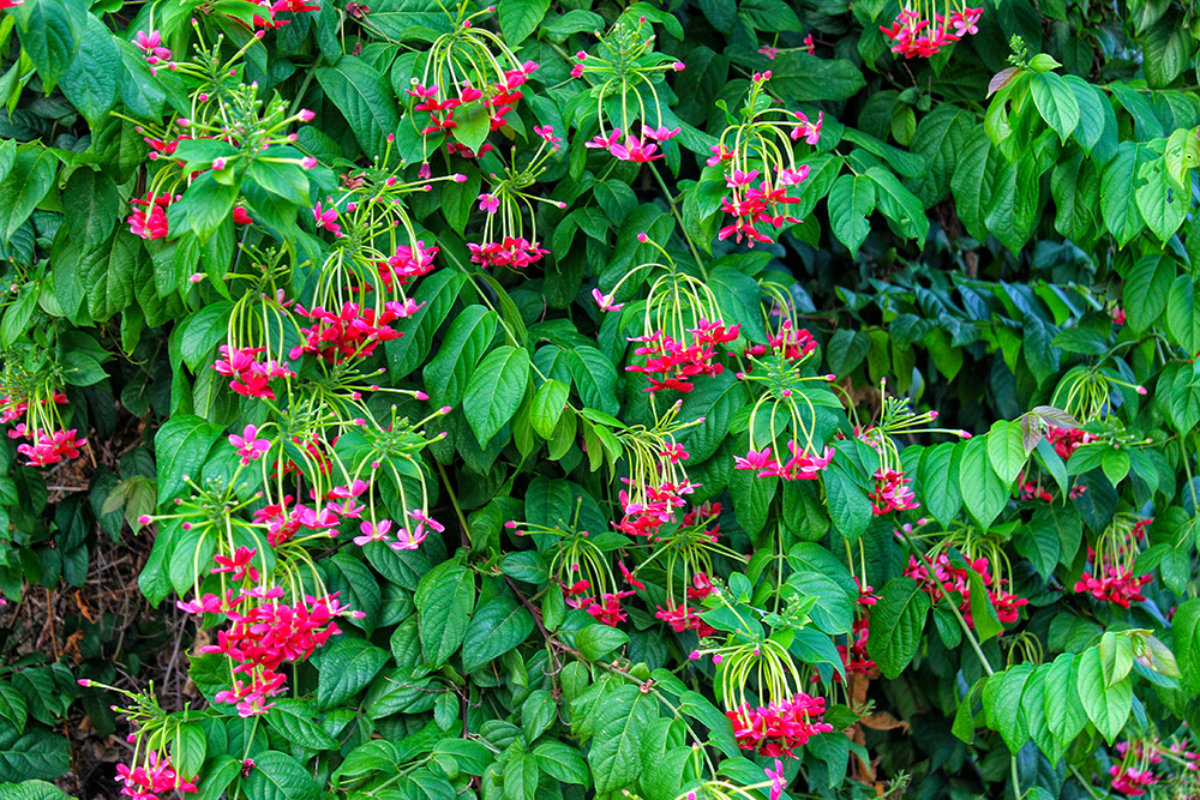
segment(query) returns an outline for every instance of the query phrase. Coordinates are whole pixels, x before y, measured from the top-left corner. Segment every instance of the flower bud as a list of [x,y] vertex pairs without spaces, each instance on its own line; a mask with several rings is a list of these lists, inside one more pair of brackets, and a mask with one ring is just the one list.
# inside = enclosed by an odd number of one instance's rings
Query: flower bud
[[201,282],[206,276],[202,273],[197,272],[189,276],[189,282],[193,283],[193,284]]
[[219,171],[225,168],[227,163],[225,157],[218,157],[212,161],[212,169],[215,171]]
[[301,121],[308,122],[315,118],[315,112],[309,109],[301,109],[298,114],[298,116]]
[[301,163],[302,167],[306,169],[311,169],[317,166],[317,158],[310,156],[302,159]]

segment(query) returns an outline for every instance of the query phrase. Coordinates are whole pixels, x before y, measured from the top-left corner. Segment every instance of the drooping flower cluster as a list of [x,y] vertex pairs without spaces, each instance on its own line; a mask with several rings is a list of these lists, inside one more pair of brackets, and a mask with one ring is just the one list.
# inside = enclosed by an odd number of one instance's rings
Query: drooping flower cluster
[[903,7],[891,28],[880,26],[880,30],[894,43],[891,49],[893,53],[902,54],[908,59],[916,57],[929,58],[939,53],[941,49],[961,40],[965,36],[979,32],[977,24],[982,16],[983,8],[958,7],[947,16],[935,12],[936,3],[918,2],[917,7]]
[[120,795],[135,800],[159,800],[159,796],[168,792],[195,793],[198,789],[193,782],[178,775],[169,758],[151,750],[143,763],[135,765],[131,768],[125,764],[118,764],[116,780],[121,785]]
[[1120,765],[1114,765],[1109,769],[1109,773],[1112,778],[1112,789],[1128,796],[1140,796],[1146,793],[1146,787],[1158,784],[1159,778],[1149,769],[1140,770],[1133,767],[1127,767]]
[[269,383],[277,378],[289,379],[295,377],[295,372],[275,359],[269,359],[261,363],[256,356],[266,351],[266,347],[250,348],[239,348],[228,345],[220,345],[219,350],[221,357],[211,366],[217,373],[230,378],[229,387],[238,394],[243,396],[276,400],[276,393]]
[[707,159],[708,167],[722,167],[726,187],[732,194],[722,200],[722,210],[733,217],[733,221],[719,230],[717,238],[724,240],[731,237],[752,247],[757,243],[773,243],[773,239],[759,228],[764,225],[777,230],[801,221],[788,210],[790,206],[801,203],[801,198],[790,193],[808,178],[809,166],[796,163],[792,142],[802,140],[811,146],[819,143],[824,112],[812,123],[805,113],[772,107],[770,102],[763,102],[763,86],[771,77],[771,71],[754,74],[749,97],[746,102],[747,121],[726,129],[719,143],[711,147],[712,156]]
[[1152,580],[1150,574],[1134,575],[1139,546],[1146,536],[1146,529],[1153,519],[1138,519],[1132,515],[1122,514],[1117,516],[1096,542],[1096,548],[1088,546],[1088,563],[1090,572],[1084,572],[1073,588],[1076,593],[1088,593],[1099,601],[1112,603],[1123,608],[1129,608],[1131,603],[1145,601],[1140,589]]
[[[235,678],[232,688],[217,693],[215,700],[236,705],[239,715],[245,717],[263,714],[273,706],[268,699],[284,691],[285,676],[278,671],[283,664],[303,661],[340,631],[336,622],[338,617],[352,613],[338,602],[338,592],[325,597],[307,596],[290,604],[276,601],[283,597],[283,588],[277,587],[266,591],[246,590],[220,609],[231,621],[229,628],[218,631],[216,643],[202,647],[199,652],[222,654],[235,662],[233,674],[247,676],[247,682]],[[248,598],[262,600],[240,612],[237,607]],[[237,567],[224,567],[229,571]]]
[[630,337],[630,341],[643,343],[633,351],[637,355],[647,356],[644,364],[626,365],[625,370],[645,375],[649,383],[646,391],[654,392],[668,389],[689,393],[694,387],[693,377],[700,375],[715,376],[724,371],[724,365],[714,360],[718,354],[717,345],[738,339],[740,327],[738,323],[727,329],[723,322],[700,319],[697,328],[687,329],[691,336],[690,346],[676,340],[660,330],[646,336]]
[[903,574],[916,580],[935,604],[945,597],[956,594],[959,599],[957,607],[968,625],[976,627],[971,612],[971,592],[969,570],[973,570],[980,577],[988,598],[1001,623],[1017,622],[1020,615],[1019,609],[1029,604],[1027,600],[1003,588],[1009,579],[993,577],[988,558],[964,559],[968,566],[960,567],[953,565],[949,554],[942,552],[931,559],[934,572],[932,576],[923,561],[912,555]]
[[1096,436],[1077,428],[1073,429],[1067,429],[1055,427],[1051,427],[1045,432],[1045,437],[1053,447],[1055,451],[1064,461],[1069,459],[1078,448],[1084,445],[1097,440]]
[[312,321],[311,327],[299,329],[303,341],[289,352],[289,358],[296,359],[305,353],[314,354],[328,362],[337,363],[349,358],[371,356],[380,342],[398,339],[402,334],[389,325],[396,320],[406,318],[420,308],[416,305],[406,306],[390,300],[378,316],[373,308],[363,308],[353,302],[346,302],[338,313],[319,307],[307,309],[297,306],[295,313]]
[[[654,33],[643,15],[634,20],[632,13],[621,16],[601,38],[593,52],[577,51],[571,76],[591,84],[596,101],[596,121],[599,133],[584,147],[606,151],[619,161],[647,163],[663,158],[665,154],[658,150],[659,144],[680,135],[681,127],[668,128],[656,86],[663,82],[666,73],[684,70],[684,64],[667,55],[653,51]],[[634,136],[635,124],[640,132]]]
[[1109,768],[1112,789],[1127,796],[1141,796],[1146,794],[1148,787],[1161,785],[1162,796],[1176,798],[1193,798],[1200,789],[1200,750],[1195,749],[1190,737],[1184,734],[1182,738],[1167,745],[1161,742],[1158,736],[1118,743],[1114,749],[1121,760]]
[[148,193],[145,198],[134,198],[131,202],[136,208],[127,219],[132,233],[144,239],[151,240],[166,238],[169,233],[167,211],[169,205],[180,198],[167,192],[154,196]]
[[873,475],[875,484],[873,489],[868,495],[872,505],[873,514],[883,514],[895,511],[916,509],[920,506],[916,501],[915,496],[908,485],[912,481],[903,472],[889,468],[882,468]]
[[748,703],[726,713],[732,724],[739,747],[767,757],[795,756],[795,749],[804,745],[814,736],[833,731],[832,725],[821,721],[825,710],[825,698],[810,696],[801,692],[794,695],[791,699],[762,706],[752,706]]
[[[496,131],[507,125],[507,117],[523,97],[522,87],[539,65],[528,61],[500,71],[499,76],[492,75],[485,81],[483,90],[468,82],[456,83],[454,71],[447,73],[449,82],[445,90],[438,84],[447,78],[437,78],[438,82],[430,85],[418,80],[405,92],[416,100],[413,111],[427,113],[429,124],[420,131],[422,136],[448,133],[460,125],[455,116],[455,109],[463,109],[462,119],[477,113],[487,113],[490,131]],[[498,69],[500,64],[493,59]],[[449,58],[457,58],[452,54]]]
[[53,381],[59,380],[52,370],[26,371],[23,356],[13,351],[6,354],[0,380],[0,424],[16,423],[8,433],[9,439],[28,440],[17,445],[17,453],[25,459],[24,466],[48,466],[79,457],[81,448],[87,444],[87,439],[80,437],[78,429],[66,429],[57,407],[67,402],[67,396],[56,390]]

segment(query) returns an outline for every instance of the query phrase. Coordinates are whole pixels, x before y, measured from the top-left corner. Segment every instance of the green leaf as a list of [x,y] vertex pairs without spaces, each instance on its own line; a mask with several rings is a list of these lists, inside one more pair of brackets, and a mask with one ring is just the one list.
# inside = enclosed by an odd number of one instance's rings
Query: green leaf
[[1039,72],[1031,75],[1029,80],[1035,105],[1044,121],[1059,134],[1060,139],[1064,144],[1077,128],[1081,119],[1080,109],[1077,99],[1069,84],[1060,76],[1052,72]]
[[820,58],[798,49],[782,50],[771,60],[745,46],[734,46],[726,50],[732,61],[742,66],[759,71],[766,69],[771,70],[770,89],[784,97],[789,106],[801,102],[813,102],[823,100],[845,100],[857,94],[866,84],[861,72],[850,60]]
[[344,636],[325,646],[322,651],[317,692],[318,707],[323,711],[332,709],[348,700],[368,685],[389,659],[388,652],[364,640]]
[[1078,669],[1075,654],[1066,653],[1057,657],[1051,665],[1045,680],[1044,708],[1047,725],[1051,733],[1063,748],[1069,745],[1083,730],[1087,723],[1087,716],[1079,697],[1079,691],[1076,686]]
[[94,129],[101,123],[116,102],[123,64],[121,55],[113,35],[101,21],[91,14],[86,14],[83,34],[79,39],[74,57],[62,77],[60,87],[66,97],[83,115]]
[[985,528],[989,527],[1008,502],[1009,496],[1009,487],[991,466],[988,455],[988,443],[986,437],[978,437],[958,446],[962,453],[959,465],[959,485],[968,510],[973,517]]
[[918,467],[915,488],[921,499],[921,503],[943,526],[947,526],[958,515],[963,503],[958,478],[958,465],[955,461],[955,453],[961,453],[952,442],[944,442],[928,448],[923,453]]
[[17,738],[12,738],[0,746],[0,782],[12,782],[30,779],[57,779],[68,770],[70,763],[69,741],[66,737],[42,728],[36,728]]
[[834,183],[828,197],[828,208],[832,230],[837,237],[850,251],[851,255],[855,255],[870,232],[870,226],[867,218],[875,208],[875,183],[867,176],[856,176],[847,174],[839,177]]
[[1022,428],[1019,422],[999,420],[994,422],[986,437],[988,461],[999,478],[1006,483],[1013,483],[1026,464],[1027,455],[1023,442]]
[[482,666],[489,661],[514,649],[533,631],[534,623],[531,614],[510,597],[501,596],[494,598],[479,608],[467,627],[462,650],[463,671],[469,673]]
[[810,612],[816,626],[824,632],[833,635],[850,633],[859,594],[853,578],[845,565],[828,550],[816,543],[802,542],[788,550],[787,560],[794,573],[787,578],[787,585],[795,589],[801,597],[816,597],[817,603]]
[[841,328],[835,332],[828,342],[825,348],[826,359],[832,373],[839,376],[846,376],[865,359],[870,348],[871,342],[869,335],[862,331],[857,331],[846,328]]
[[498,320],[498,314],[482,305],[470,305],[456,316],[446,333],[437,354],[422,370],[423,381],[432,402],[438,406],[455,406],[461,402],[467,383],[493,339]]
[[515,414],[525,396],[528,385],[531,365],[528,352],[522,348],[505,345],[497,348],[486,355],[467,383],[463,401],[463,411],[470,426],[480,444],[486,447],[493,437]]
[[1190,191],[1177,184],[1175,178],[1168,173],[1165,158],[1156,158],[1141,166],[1138,172],[1139,180],[1135,195],[1138,209],[1150,230],[1165,244],[1185,220],[1190,207]]
[[559,381],[550,378],[542,384],[535,393],[531,410],[531,423],[535,431],[547,440],[551,438],[569,398],[569,386]]
[[1033,668],[1031,664],[1021,664],[1004,671],[996,673],[989,677],[984,687],[982,697],[988,721],[990,727],[999,732],[1008,749],[1015,755],[1030,737],[1020,713],[1021,707],[1021,699],[1026,683]]
[[63,222],[72,237],[80,241],[87,247],[96,247],[107,241],[114,231],[121,214],[121,205],[115,182],[108,174],[84,168],[73,172],[63,192],[64,217]]
[[1106,687],[1111,687],[1128,676],[1133,666],[1134,653],[1133,644],[1129,636],[1120,635],[1111,631],[1106,631],[1101,638],[1099,645],[1100,658]]
[[605,694],[594,724],[595,735],[588,757],[597,792],[604,793],[616,792],[633,784],[643,769],[641,750],[644,731],[651,715],[650,702],[633,685],[625,685]]
[[1167,296],[1176,275],[1175,261],[1167,254],[1149,254],[1137,260],[1129,271],[1124,285],[1122,303],[1127,315],[1126,323],[1133,332],[1140,334],[1156,322],[1165,309]]
[[162,505],[177,497],[185,488],[184,475],[197,479],[211,447],[221,436],[223,430],[222,426],[211,424],[197,416],[189,414],[178,414],[173,416],[159,428],[154,438],[157,468],[158,505]]
[[8,13],[15,18],[21,46],[32,60],[47,94],[52,91],[71,65],[79,38],[86,35],[85,26],[85,5],[61,0],[28,0],[24,4],[9,9]]
[[600,660],[624,645],[630,640],[628,634],[614,627],[598,623],[593,623],[585,626],[576,633],[576,646],[585,658],[593,661]]
[[782,0],[742,0],[739,6],[739,15],[755,30],[775,33],[787,31],[799,31],[803,30],[801,23],[795,12]]
[[1193,373],[1192,368],[1177,364],[1168,364],[1163,370],[1159,377],[1155,393],[1155,401],[1175,429],[1185,436],[1200,422],[1200,387],[1193,386]]
[[896,224],[901,232],[907,237],[923,244],[928,234],[930,223],[920,200],[898,180],[893,173],[880,167],[871,167],[864,174],[875,183],[875,195],[880,212]]
[[11,169],[5,179],[0,182],[0,218],[3,222],[0,232],[0,242],[7,243],[52,188],[58,167],[58,157],[49,149],[34,144],[18,150]]
[[969,606],[971,611],[972,625],[976,630],[980,643],[1002,633],[1004,629],[992,604],[982,577],[974,568],[968,568],[967,572],[969,587]]
[[420,616],[420,637],[423,651],[428,662],[435,667],[445,664],[453,653],[461,646],[475,601],[475,585],[473,572],[454,562],[444,562],[423,576],[414,597],[414,603]]
[[1200,350],[1200,299],[1196,295],[1192,275],[1184,274],[1176,278],[1167,297],[1166,315],[1167,329],[1177,343],[1189,353],[1196,353]]
[[393,91],[387,80],[365,61],[353,55],[344,55],[332,66],[315,69],[316,79],[329,98],[345,118],[363,151],[368,157],[383,156],[387,142],[387,136],[395,132],[399,122]]
[[543,19],[550,5],[550,0],[500,0],[497,4],[497,18],[507,46],[514,47],[519,44],[535,31]]
[[1131,681],[1128,677],[1110,687],[1106,685],[1099,648],[1089,648],[1079,655],[1078,674],[1076,684],[1082,705],[1088,717],[1111,746],[1121,732],[1129,716],[1132,704],[1132,692]]
[[318,722],[319,715],[310,702],[291,698],[280,698],[273,701],[273,705],[266,716],[266,723],[291,743],[307,748],[318,750],[336,750],[341,746]]
[[831,519],[841,535],[852,541],[858,539],[869,527],[873,514],[870,500],[858,484],[835,460],[823,471],[822,475],[826,490],[826,502]]
[[263,750],[254,755],[254,764],[244,784],[244,789],[248,800],[318,800],[321,796],[321,789],[308,771],[295,758],[282,752]]
[[542,771],[561,782],[587,786],[590,779],[586,762],[579,751],[562,742],[551,740],[539,745],[532,751]]
[[907,667],[917,652],[931,600],[915,580],[907,577],[897,577],[888,581],[880,592],[880,600],[872,610],[872,633],[867,642],[868,653],[876,662],[885,677],[893,680]]
[[1182,676],[1181,681],[1184,691],[1193,696],[1200,695],[1200,598],[1192,598],[1180,604],[1172,621],[1171,628],[1174,640],[1174,651],[1180,672]]
[[0,784],[0,800],[74,800],[54,784],[40,780],[24,780],[19,783],[12,783]]
[[1137,205],[1135,192],[1129,190],[1136,185],[1138,154],[1137,145],[1124,141],[1118,149],[1117,155],[1104,167],[1100,190],[1100,209],[1106,226],[1116,239],[1119,246],[1124,247],[1143,229],[1144,222]]

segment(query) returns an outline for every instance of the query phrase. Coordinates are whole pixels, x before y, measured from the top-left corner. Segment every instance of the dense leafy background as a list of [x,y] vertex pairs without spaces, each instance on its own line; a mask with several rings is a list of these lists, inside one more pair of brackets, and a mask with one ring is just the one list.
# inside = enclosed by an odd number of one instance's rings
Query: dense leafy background
[[[820,344],[812,372],[836,374],[842,392],[823,409],[822,435],[846,434],[821,482],[784,483],[732,468],[747,447],[749,392],[730,368],[682,395],[681,420],[706,420],[682,433],[695,502],[720,501],[720,528],[735,551],[779,556],[713,566],[742,610],[778,610],[780,596],[819,599],[788,649],[835,726],[785,762],[792,797],[997,797],[1078,798],[1109,793],[1115,742],[1170,738],[1200,723],[1200,610],[1196,579],[1196,468],[1199,216],[1192,214],[1200,121],[1195,10],[1188,3],[986,2],[978,33],[929,59],[898,59],[881,31],[901,9],[892,1],[706,0],[622,5],[590,0],[505,0],[473,21],[538,66],[503,129],[464,120],[451,142],[494,151],[476,162],[429,143],[408,91],[453,17],[422,0],[326,1],[252,40],[256,5],[246,2],[28,0],[2,12],[0,251],[5,298],[0,330],[6,381],[23,369],[53,375],[72,427],[91,442],[81,458],[47,470],[24,465],[12,440],[0,449],[0,587],[13,610],[0,683],[0,781],[56,781],[81,797],[115,797],[111,768],[130,757],[110,693],[75,685],[80,676],[139,691],[157,680],[175,766],[197,775],[202,798],[617,797],[674,798],[719,773],[735,785],[761,784],[771,761],[737,749],[708,661],[689,662],[696,635],[675,633],[653,615],[667,596],[661,570],[615,629],[565,605],[549,543],[515,535],[505,521],[611,532],[630,429],[655,422],[630,346],[647,287],[635,279],[619,295],[626,312],[602,314],[591,297],[659,254],[642,232],[708,285],[726,324],[741,323],[742,345],[765,342],[781,297]],[[432,512],[448,529],[409,553],[347,545],[358,528],[312,551],[326,585],[363,616],[290,673],[289,694],[254,726],[211,701],[229,675],[196,645],[216,635],[171,610],[177,592],[186,598],[213,545],[175,525],[139,523],[188,491],[184,476],[229,474],[227,437],[266,417],[210,369],[250,283],[225,279],[251,271],[242,244],[279,250],[289,291],[303,299],[338,241],[312,224],[310,209],[375,160],[413,182],[427,159],[435,176],[465,175],[403,200],[423,242],[440,247],[436,270],[408,288],[423,305],[371,359],[392,386],[421,391],[453,411],[424,427],[436,440],[421,456]],[[155,29],[181,59],[199,36],[244,51],[235,81],[290,112],[312,109],[285,157],[316,157],[317,168],[237,161],[226,181],[204,174],[178,192],[167,239],[138,239],[123,221],[163,163],[146,157],[166,121],[193,114],[194,78],[147,66],[134,34]],[[765,89],[782,107],[824,119],[819,143],[795,150],[809,170],[789,225],[770,246],[718,240],[725,178],[705,162],[726,126],[737,123],[755,72],[771,70]],[[590,78],[571,79],[577,50],[599,53],[595,32],[644,17],[654,36],[652,61],[687,65],[655,78],[662,124],[682,129],[650,167],[583,146],[599,133]],[[564,142],[530,191],[560,203],[535,206],[544,259],[524,271],[478,268],[468,257],[488,218],[476,202],[511,145],[526,159],[541,144],[533,126],[550,125]],[[972,590],[968,629],[903,573],[911,553],[893,531],[923,515],[921,549],[942,541],[998,564],[1027,605],[1008,625]],[[866,497],[874,464],[851,430],[879,414],[881,382],[973,439],[914,433],[898,440],[921,509],[874,516]],[[1146,599],[1126,609],[1074,591],[1093,549],[1129,520],[1153,517],[1146,540],[1133,545]],[[857,612],[852,574],[877,588],[867,651],[879,670],[832,681]],[[1068,408],[1097,439],[1063,460],[1039,433],[1048,425],[1072,427],[1055,409]],[[199,175],[224,153],[194,140],[172,156]],[[4,798],[57,797],[49,785],[0,784]],[[1099,399],[1091,406],[1068,395],[1085,378]],[[1051,492],[1050,503],[1021,494],[1020,481]],[[235,227],[233,207],[244,207],[256,224]]]

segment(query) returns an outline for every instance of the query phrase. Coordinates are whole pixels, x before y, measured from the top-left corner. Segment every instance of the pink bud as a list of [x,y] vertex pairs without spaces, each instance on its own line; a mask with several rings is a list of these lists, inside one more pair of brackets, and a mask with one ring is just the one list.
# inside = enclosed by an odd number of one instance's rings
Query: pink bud
[[683,71],[687,66],[682,62],[675,62],[672,66],[675,71]]
[[311,169],[317,166],[317,158],[310,156],[302,159],[301,164],[303,168],[307,169]]
[[149,515],[140,515],[137,519],[138,523],[142,525],[146,525],[151,523],[152,519]]
[[209,98],[209,94],[201,92],[197,97],[198,101],[202,103],[207,102]]
[[511,530],[516,528],[518,524],[516,521],[511,520],[505,522],[504,525],[507,528]]
[[186,118],[178,118],[175,123],[181,127],[190,127],[191,123],[190,119]]
[[301,121],[308,122],[315,118],[315,112],[309,109],[301,109],[298,114],[298,116]]
[[1144,396],[1148,394],[1148,390],[1143,386],[1138,385],[1136,389],[1137,394]]
[[689,655],[689,660],[698,660],[701,656],[700,652],[694,649]]
[[82,679],[78,679],[77,682],[78,685],[86,688],[91,686],[91,680],[84,678]]
[[223,157],[219,157],[214,159],[212,163],[212,170],[219,171],[224,169],[226,165],[226,159]]
[[420,401],[425,401],[429,399],[429,396],[424,392],[418,390],[415,394],[415,398]]
[[644,243],[648,242],[648,235],[643,232],[637,234],[637,238],[639,242]]
[[193,526],[192,527],[192,523],[188,522],[184,522],[181,527],[186,531],[191,530]]
[[386,138],[388,143],[393,143],[395,139],[395,137],[393,133],[389,133]]
[[715,654],[712,659],[714,664],[720,664],[723,660],[723,656],[720,654]]
[[466,182],[469,178],[464,174],[459,173],[453,175],[453,181],[459,183]]
[[202,281],[206,276],[202,273],[194,273],[189,276],[189,281],[194,284]]
[[352,202],[347,204],[347,211],[351,213],[356,210],[357,204]]
[[452,411],[452,407],[448,406],[444,406],[439,409],[437,413],[441,415],[445,415],[450,413]]

